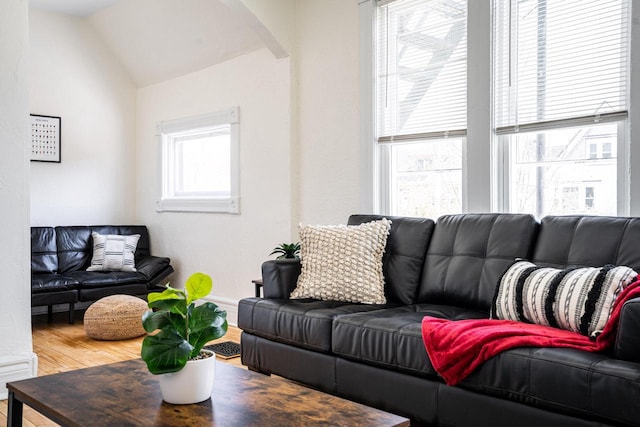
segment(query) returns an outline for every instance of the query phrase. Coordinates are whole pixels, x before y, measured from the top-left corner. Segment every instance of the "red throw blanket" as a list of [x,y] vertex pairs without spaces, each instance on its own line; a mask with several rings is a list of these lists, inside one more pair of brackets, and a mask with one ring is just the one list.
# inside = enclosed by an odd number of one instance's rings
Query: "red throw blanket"
[[445,381],[448,385],[455,385],[471,373],[483,362],[503,351],[517,347],[560,347],[575,348],[592,352],[600,351],[611,346],[614,342],[621,310],[625,301],[640,295],[640,280],[625,288],[616,299],[611,316],[602,332],[594,341],[579,333],[551,327],[508,320],[472,319],[455,321],[425,316],[422,322],[422,336],[428,355],[435,370]]

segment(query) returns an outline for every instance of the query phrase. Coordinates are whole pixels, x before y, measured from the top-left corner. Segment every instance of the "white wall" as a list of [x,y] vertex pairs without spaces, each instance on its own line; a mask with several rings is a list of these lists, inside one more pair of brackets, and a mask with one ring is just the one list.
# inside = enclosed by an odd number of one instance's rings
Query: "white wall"
[[61,14],[30,8],[30,113],[62,117],[62,163],[31,162],[31,225],[77,225],[129,223],[135,219],[135,88],[122,66],[118,63],[85,20]]
[[[290,55],[293,53],[296,41],[294,37],[295,21],[295,0],[240,0],[251,12],[269,34],[267,38],[260,28],[254,28],[267,46],[277,57],[280,52],[272,47],[269,38],[275,39],[279,46],[286,54]],[[235,0],[221,0],[232,8]],[[238,9],[239,5],[234,7]]]
[[26,378],[35,374],[37,367],[37,359],[32,350],[30,306],[30,272],[29,267],[30,251],[29,228],[29,165],[27,156],[28,130],[28,24],[27,1],[4,2],[0,15],[0,64],[0,124],[0,204],[3,208],[0,234],[2,241],[0,248],[0,269],[2,276],[0,291],[5,302],[0,312],[0,398],[6,398],[6,382]]
[[293,179],[301,181],[295,195],[299,218],[295,219],[305,224],[312,223],[334,224],[345,223],[349,214],[360,212],[360,191],[363,186],[361,170],[372,160],[362,157],[359,127],[360,102],[359,81],[359,17],[358,0],[325,0],[296,2],[297,40],[298,139],[297,167]]
[[[213,296],[215,301],[224,303],[232,323],[237,300],[253,294],[252,279],[261,277],[260,266],[274,246],[291,238],[290,195],[290,63],[289,59],[274,59],[269,50],[263,49],[192,74],[138,90],[136,172],[139,192],[137,198],[137,220],[149,226],[154,253],[170,257],[177,272],[173,279],[174,286],[182,286],[190,273],[201,271],[212,276],[214,283]],[[241,214],[155,212],[155,205],[161,194],[161,144],[155,130],[156,122],[223,110],[233,106],[240,106],[240,138]]]

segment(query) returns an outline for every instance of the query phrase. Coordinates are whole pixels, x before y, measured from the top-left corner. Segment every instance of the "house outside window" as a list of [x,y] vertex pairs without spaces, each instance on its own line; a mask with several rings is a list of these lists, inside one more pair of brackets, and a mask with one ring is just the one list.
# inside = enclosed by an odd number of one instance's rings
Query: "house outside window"
[[562,209],[568,211],[574,211],[578,209],[579,203],[579,186],[566,186],[562,188],[562,192],[560,199],[562,205]]
[[158,124],[162,146],[162,195],[157,204],[157,211],[215,212],[239,213],[239,160],[238,107],[229,110],[205,115],[167,121]]
[[585,188],[587,182],[598,182],[599,191],[590,197],[590,214],[617,215],[619,194],[618,177],[619,166],[617,153],[624,152],[627,142],[626,138],[629,73],[629,37],[630,1],[540,0],[494,1],[494,119],[496,126],[496,140],[502,161],[498,166],[503,172],[499,188],[504,189],[499,195],[503,209],[512,212],[532,213],[537,215],[581,213],[586,208],[565,192],[566,188]]

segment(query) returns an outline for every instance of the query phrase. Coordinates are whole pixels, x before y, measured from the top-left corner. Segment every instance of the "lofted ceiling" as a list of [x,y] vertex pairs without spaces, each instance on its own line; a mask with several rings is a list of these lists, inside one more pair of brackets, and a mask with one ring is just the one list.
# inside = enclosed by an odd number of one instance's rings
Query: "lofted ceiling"
[[242,15],[219,0],[30,0],[30,6],[84,18],[93,27],[126,69],[137,86],[142,87],[161,82],[223,62],[246,53],[265,47],[259,36]]

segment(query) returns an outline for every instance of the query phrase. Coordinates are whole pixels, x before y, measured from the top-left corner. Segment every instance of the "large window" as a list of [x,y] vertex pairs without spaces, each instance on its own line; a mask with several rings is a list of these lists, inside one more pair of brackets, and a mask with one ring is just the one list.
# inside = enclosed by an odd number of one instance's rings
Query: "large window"
[[470,2],[465,0],[361,0],[361,5],[370,5],[375,11],[374,45],[375,89],[374,103],[378,208],[381,213],[432,217],[465,211],[527,212],[540,217],[550,214],[624,215],[629,213],[631,177],[636,176],[630,166],[629,136],[634,130],[629,119],[630,103],[631,0],[499,0]]
[[162,155],[162,196],[158,204],[158,211],[239,212],[239,172],[238,109],[234,109],[207,115],[161,122],[159,126],[163,148]]
[[629,40],[630,2],[622,0],[502,0],[494,2],[494,112],[499,158],[497,162],[501,190],[498,195],[502,210],[531,213],[538,215],[580,213],[617,215],[620,200],[625,198],[624,178],[619,181],[619,170],[625,170],[618,155],[625,154],[629,83]]
[[395,215],[422,216],[435,218],[444,213],[462,212],[462,154],[466,133],[466,74],[467,70],[466,39],[467,7],[466,0],[398,0],[377,7],[376,70],[376,110],[378,153],[381,181],[381,211]]

